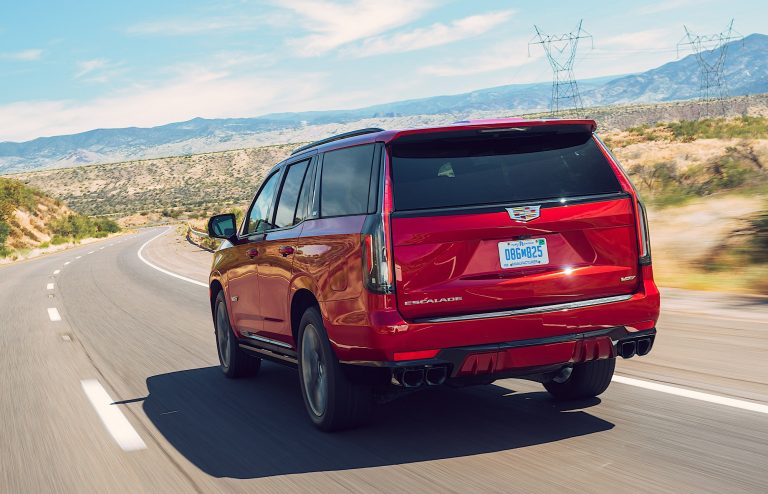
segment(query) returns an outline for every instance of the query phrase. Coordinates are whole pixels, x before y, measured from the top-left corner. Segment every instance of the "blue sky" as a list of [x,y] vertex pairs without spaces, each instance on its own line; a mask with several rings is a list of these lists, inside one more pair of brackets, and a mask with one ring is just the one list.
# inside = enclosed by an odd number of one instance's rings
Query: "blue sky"
[[584,78],[643,71],[676,58],[675,46],[683,34],[683,24],[700,33],[720,32],[734,16],[736,29],[743,34],[767,31],[768,3],[761,1],[665,0],[661,1],[556,1],[546,2],[483,0],[242,0],[84,1],[70,2],[8,1],[0,13],[0,139],[17,141],[106,127],[151,126],[198,117],[250,117],[272,112],[351,108],[404,99],[458,93],[497,85],[549,81],[551,71],[539,48],[527,51],[535,23],[547,33],[568,32],[583,18],[585,29],[594,36],[594,49],[587,40],[578,53],[576,76]]

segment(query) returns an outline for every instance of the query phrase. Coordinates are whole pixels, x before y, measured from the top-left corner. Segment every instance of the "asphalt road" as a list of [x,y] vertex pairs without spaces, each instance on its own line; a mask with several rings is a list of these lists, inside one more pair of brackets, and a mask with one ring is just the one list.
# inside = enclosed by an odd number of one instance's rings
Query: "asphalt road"
[[431,389],[379,407],[375,421],[366,428],[329,435],[316,431],[305,417],[295,371],[268,363],[254,380],[228,381],[219,373],[205,286],[188,281],[204,281],[206,255],[165,235],[151,242],[142,253],[147,262],[185,277],[186,281],[153,268],[136,255],[140,247],[163,230],[153,229],[119,239],[112,239],[0,269],[0,493],[72,492],[450,492],[768,492],[768,301],[758,299],[665,292],[665,306],[655,350],[647,358],[620,362],[616,373],[629,379],[615,382],[600,399],[566,405],[551,401],[538,384],[506,379],[489,386],[457,390]]

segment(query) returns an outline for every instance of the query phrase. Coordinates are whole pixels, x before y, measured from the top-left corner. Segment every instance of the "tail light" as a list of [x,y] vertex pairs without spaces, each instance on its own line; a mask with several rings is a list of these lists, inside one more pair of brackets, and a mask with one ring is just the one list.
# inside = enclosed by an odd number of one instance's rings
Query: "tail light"
[[644,204],[638,200],[637,203],[637,209],[639,217],[638,219],[639,241],[640,253],[639,262],[640,266],[651,265],[651,250],[649,232],[647,218],[647,213]]
[[647,218],[647,213],[644,204],[641,202],[639,193],[630,179],[628,174],[613,154],[597,135],[594,135],[594,139],[598,144],[604,155],[613,166],[622,187],[633,196],[636,202],[638,239],[639,249],[639,263],[642,267],[651,265],[651,253],[649,232]]
[[363,270],[366,286],[372,292],[385,294],[394,292],[392,281],[391,256],[389,250],[386,232],[384,215],[369,215],[362,235],[363,263]]

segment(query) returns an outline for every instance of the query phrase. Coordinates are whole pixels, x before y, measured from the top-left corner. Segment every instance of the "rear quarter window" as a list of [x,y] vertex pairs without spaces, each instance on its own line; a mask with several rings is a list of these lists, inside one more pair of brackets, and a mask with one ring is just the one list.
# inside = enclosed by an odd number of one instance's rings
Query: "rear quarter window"
[[420,136],[414,139],[393,142],[390,146],[393,178],[395,210],[411,210],[522,202],[622,192],[621,187],[610,165],[589,132],[542,132],[520,131],[454,136],[447,138],[436,136]]
[[323,156],[321,182],[320,215],[324,217],[365,214],[368,208],[369,188],[374,151],[374,145],[364,145],[327,152]]

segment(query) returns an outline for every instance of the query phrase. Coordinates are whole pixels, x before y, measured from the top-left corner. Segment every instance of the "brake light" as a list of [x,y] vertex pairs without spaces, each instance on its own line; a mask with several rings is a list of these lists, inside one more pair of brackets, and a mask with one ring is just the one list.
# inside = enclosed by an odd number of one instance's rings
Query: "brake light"
[[385,294],[394,292],[391,279],[391,258],[388,252],[384,222],[381,216],[376,215],[373,223],[366,233],[363,234],[363,259],[364,267],[363,271],[367,288],[372,292]]
[[638,233],[639,263],[642,267],[651,265],[651,253],[649,232],[647,218],[647,213],[644,205],[640,199],[639,193],[630,179],[628,174],[613,154],[597,135],[593,135],[595,140],[602,151],[608,162],[612,165],[622,187],[625,191],[631,194],[635,201],[637,216],[636,220]]
[[640,255],[639,260],[640,265],[642,266],[651,264],[651,250],[649,232],[647,218],[647,213],[644,205],[641,201],[637,200],[638,222]]

